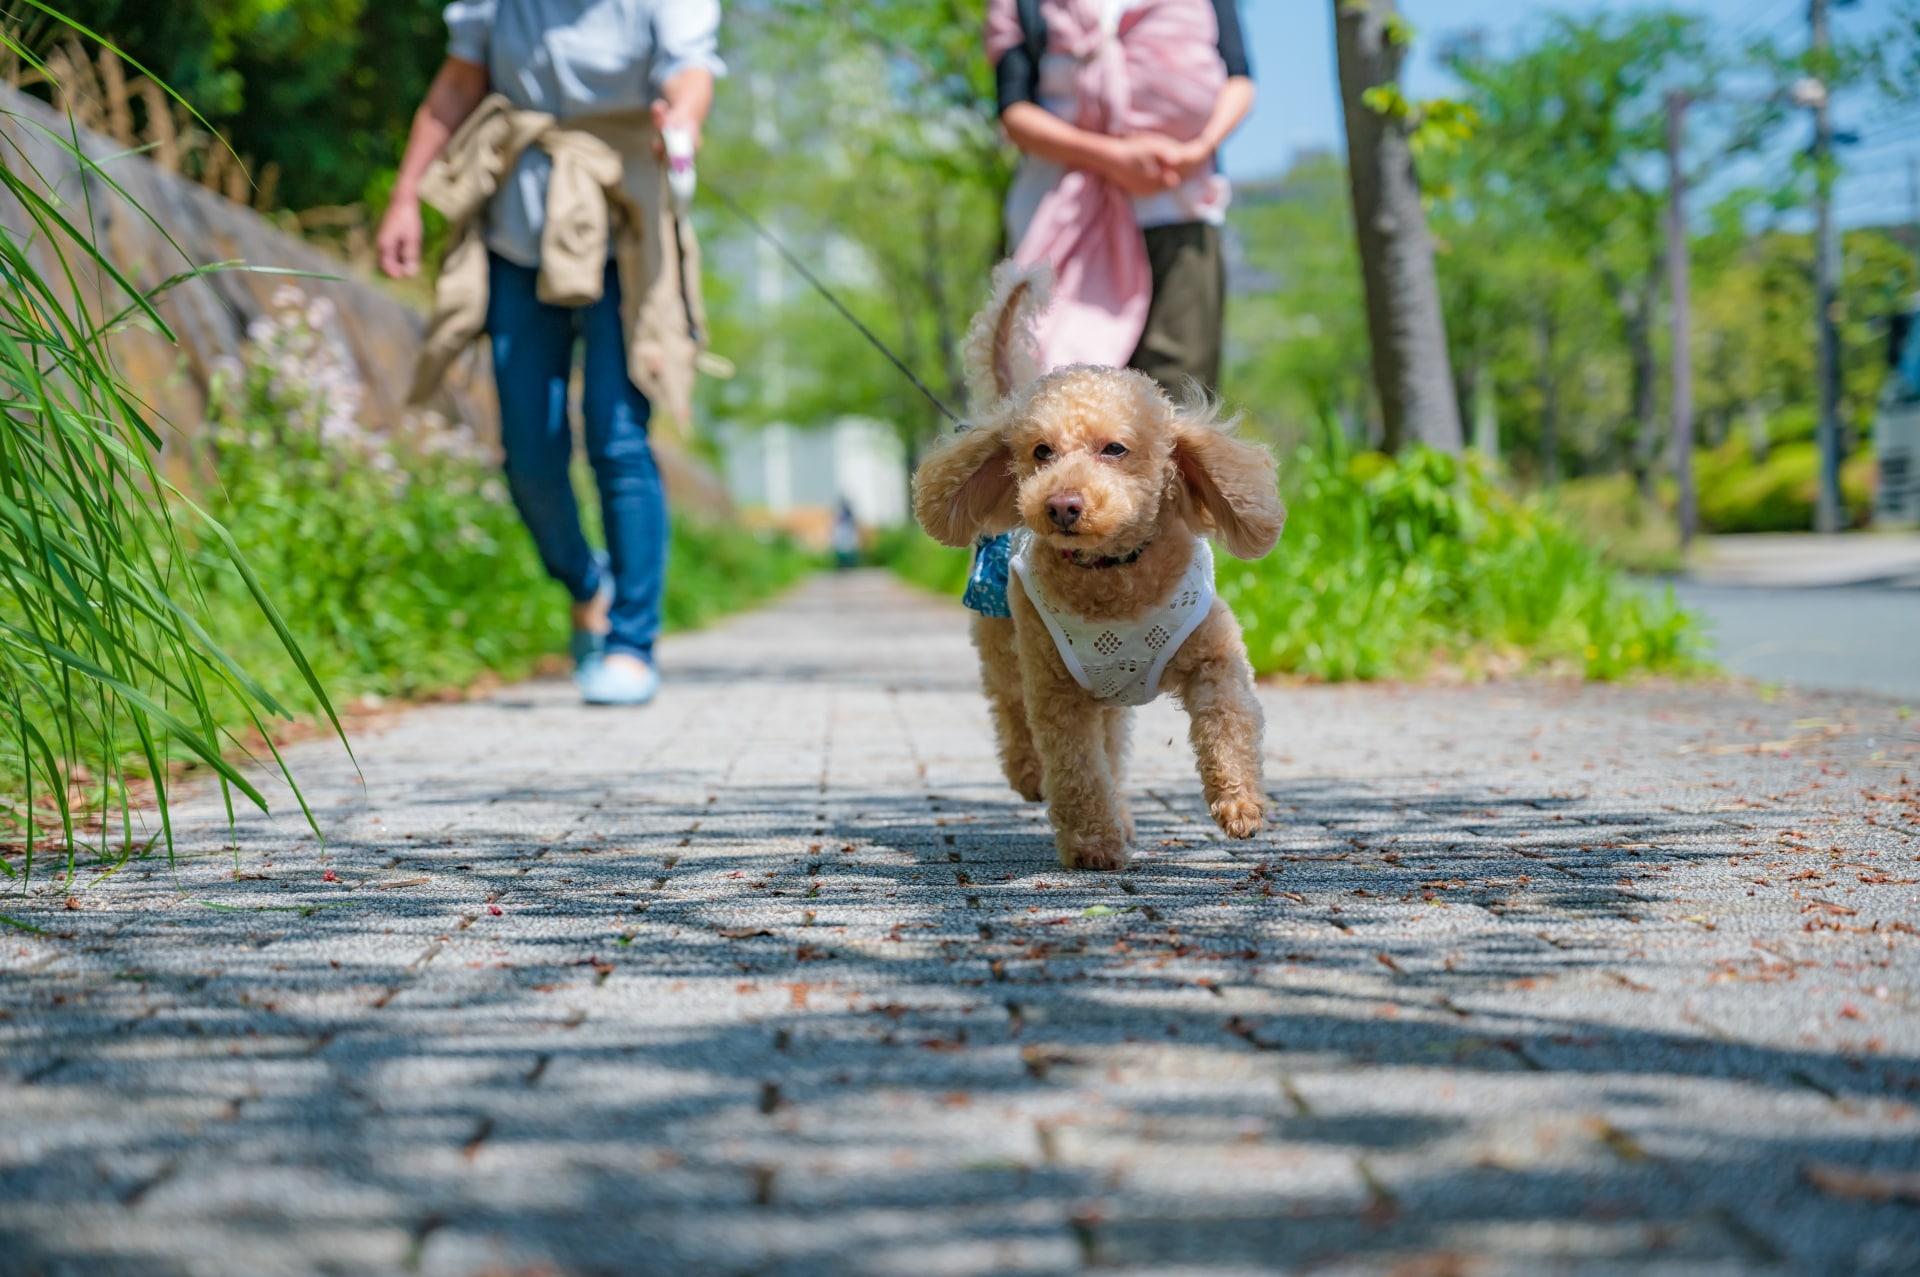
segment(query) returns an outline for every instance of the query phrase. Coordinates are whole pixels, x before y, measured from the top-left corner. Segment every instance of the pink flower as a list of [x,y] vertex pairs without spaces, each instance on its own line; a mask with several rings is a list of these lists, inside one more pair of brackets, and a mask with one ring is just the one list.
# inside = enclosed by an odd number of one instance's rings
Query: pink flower
[[323,881],[330,882],[338,881],[335,871],[328,870],[323,873]]

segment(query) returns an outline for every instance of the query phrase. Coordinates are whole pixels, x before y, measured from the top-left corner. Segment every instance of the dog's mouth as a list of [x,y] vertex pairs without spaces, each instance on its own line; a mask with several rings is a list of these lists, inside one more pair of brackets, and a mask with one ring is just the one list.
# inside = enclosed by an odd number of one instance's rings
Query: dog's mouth
[[1153,538],[1153,531],[1128,529],[1116,532],[1098,531],[1081,528],[1065,530],[1050,526],[1045,529],[1035,529],[1037,540],[1060,555],[1082,562],[1130,556]]
[[1046,527],[1034,529],[1042,542],[1056,549],[1090,552],[1103,548],[1105,537],[1093,531],[1085,528],[1062,529],[1050,524]]

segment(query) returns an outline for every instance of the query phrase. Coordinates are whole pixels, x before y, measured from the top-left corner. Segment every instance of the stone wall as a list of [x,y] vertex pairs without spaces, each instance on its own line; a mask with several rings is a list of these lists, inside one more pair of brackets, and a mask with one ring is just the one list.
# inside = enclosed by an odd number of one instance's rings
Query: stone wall
[[[205,415],[210,375],[218,360],[240,355],[249,323],[266,313],[273,293],[288,282],[334,303],[336,335],[350,353],[366,386],[365,424],[382,429],[398,421],[424,317],[379,282],[351,277],[344,262],[278,229],[264,217],[88,131],[78,132],[79,149],[99,171],[90,170],[72,152],[69,122],[42,102],[0,83],[0,162],[28,178],[137,287],[148,290],[191,268],[226,262],[325,277],[295,279],[254,269],[223,270],[164,291],[155,305],[177,339],[171,343],[149,323],[127,327],[113,339],[114,352],[130,384],[154,409],[155,425],[182,458]],[[72,284],[90,312],[117,311],[128,301],[122,289],[74,245],[57,246],[38,236],[27,211],[9,197],[0,197],[0,223],[21,243],[43,278],[64,291]],[[435,410],[467,424],[483,439],[497,438],[497,410],[485,350],[477,347],[453,369]],[[713,515],[728,509],[724,486],[710,470],[670,441],[656,439],[656,452],[676,501]]]

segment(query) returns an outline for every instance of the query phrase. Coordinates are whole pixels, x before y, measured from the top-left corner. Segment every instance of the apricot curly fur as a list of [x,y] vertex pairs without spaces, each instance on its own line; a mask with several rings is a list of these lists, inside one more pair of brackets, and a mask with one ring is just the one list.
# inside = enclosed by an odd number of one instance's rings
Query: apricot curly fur
[[[1275,547],[1286,522],[1270,452],[1235,436],[1215,405],[1196,392],[1177,404],[1151,379],[1135,371],[1079,366],[1038,374],[1031,324],[1045,300],[1046,276],[1004,266],[995,273],[993,299],[971,325],[965,354],[976,415],[971,428],[942,442],[915,473],[915,514],[930,536],[953,546],[1022,525],[1036,537],[1030,569],[1049,598],[1088,620],[1133,620],[1166,603],[1191,559],[1196,536],[1208,535],[1236,557],[1259,558]],[[1023,589],[1010,590],[1012,621],[980,618],[973,630],[1005,775],[1018,793],[1046,801],[1061,863],[1070,868],[1125,868],[1136,831],[1123,793],[1129,710],[1100,704],[1074,681]],[[1226,603],[1219,601],[1169,662],[1161,682],[1186,708],[1204,796],[1212,818],[1232,838],[1249,838],[1264,825],[1265,798],[1261,768],[1262,715],[1240,629]],[[1071,529],[1056,528],[1047,515],[1050,496],[1077,494],[1083,511]],[[1089,570],[1073,561],[1138,551],[1125,566]]]

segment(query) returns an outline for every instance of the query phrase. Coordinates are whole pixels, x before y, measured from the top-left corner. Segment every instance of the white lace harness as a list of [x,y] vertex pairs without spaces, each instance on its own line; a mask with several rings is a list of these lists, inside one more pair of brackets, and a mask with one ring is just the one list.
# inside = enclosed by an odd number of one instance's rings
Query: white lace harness
[[1214,597],[1214,562],[1210,543],[1196,537],[1192,558],[1167,601],[1140,618],[1128,622],[1087,620],[1063,610],[1048,598],[1028,567],[1034,539],[1030,530],[1014,531],[1010,561],[1011,574],[1034,604],[1074,681],[1105,705],[1142,706],[1159,696],[1161,678],[1169,661],[1209,613]]

